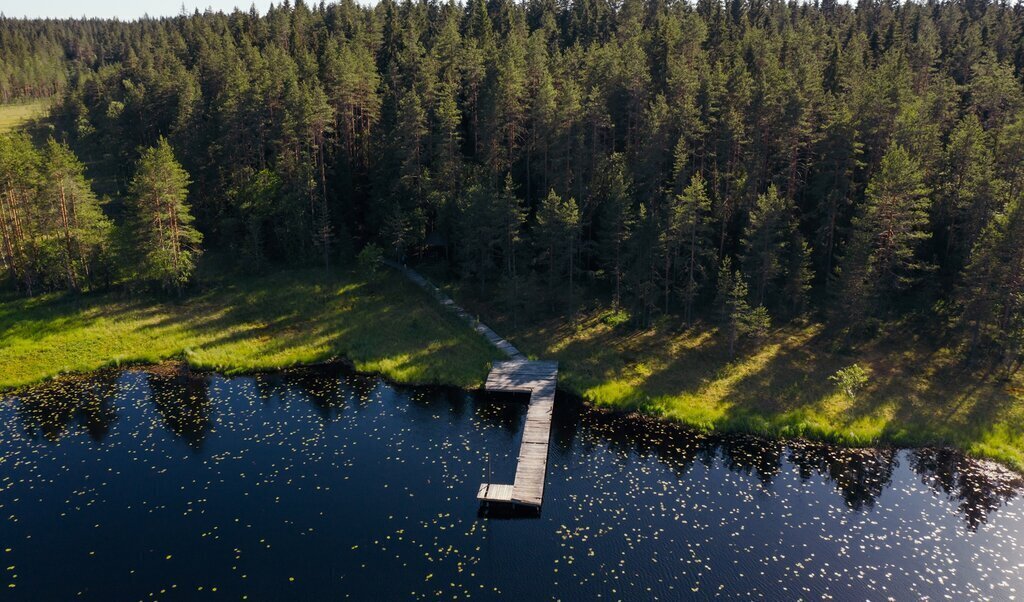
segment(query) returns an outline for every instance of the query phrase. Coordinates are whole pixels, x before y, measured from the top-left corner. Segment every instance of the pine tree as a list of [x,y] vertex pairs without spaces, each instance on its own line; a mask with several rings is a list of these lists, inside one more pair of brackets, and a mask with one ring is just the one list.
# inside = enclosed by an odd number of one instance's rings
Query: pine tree
[[995,176],[994,161],[987,136],[975,114],[968,114],[956,127],[950,135],[943,162],[946,167],[942,175],[941,204],[944,224],[945,246],[944,252],[953,270],[958,270],[965,260],[976,239],[995,210],[995,199],[1002,197],[1002,184]]
[[33,259],[34,234],[35,226],[31,208],[39,181],[39,168],[40,158],[28,136],[23,134],[0,134],[0,242],[2,246],[2,261],[16,288],[23,288],[28,295],[36,293],[37,277]]
[[790,249],[784,289],[784,301],[787,314],[791,316],[799,316],[807,312],[814,274],[812,266],[812,250],[800,233],[796,232],[790,245]]
[[59,143],[51,138],[46,144],[43,160],[44,201],[46,208],[46,228],[50,231],[56,233],[60,240],[59,262],[65,285],[68,289],[79,290],[90,275],[91,269],[107,246],[111,232],[111,224],[104,215],[92,190],[91,183],[86,179],[83,165],[66,144]]
[[1024,197],[1017,195],[1000,211],[982,232],[971,254],[970,260],[963,273],[964,283],[959,292],[958,299],[962,309],[962,323],[968,328],[972,350],[984,343],[994,344],[1005,357],[1015,363],[1019,363],[1024,351],[1024,263],[1024,201]]
[[627,168],[622,154],[614,154],[606,159],[596,175],[596,180],[592,188],[597,201],[597,210],[599,214],[598,251],[598,260],[605,273],[610,275],[613,289],[613,308],[618,310],[621,304],[628,250],[631,232],[634,226],[634,218],[631,206],[631,190]]
[[495,196],[496,206],[496,220],[503,230],[499,247],[504,264],[503,273],[506,292],[507,306],[511,309],[513,325],[518,324],[519,308],[522,303],[520,282],[521,278],[518,262],[519,249],[521,240],[521,231],[526,219],[526,212],[520,200],[515,193],[515,185],[511,176],[507,174],[504,189]]
[[779,195],[776,187],[772,184],[765,194],[759,195],[749,217],[749,221],[744,231],[742,243],[743,248],[742,265],[743,271],[750,280],[754,300],[757,305],[764,305],[769,297],[778,290],[778,283],[780,279],[784,280],[786,269],[788,268],[787,257],[795,230],[795,208],[789,199]]
[[923,184],[923,175],[917,162],[900,145],[894,145],[885,154],[877,171],[868,184],[865,203],[859,216],[855,219],[853,237],[844,265],[845,290],[844,295],[847,306],[860,308],[849,315],[856,320],[866,307],[863,303],[872,301],[884,305],[893,301],[892,295],[899,293],[914,285],[931,266],[918,256],[920,244],[929,238],[929,189]]
[[179,291],[192,277],[201,248],[202,234],[192,226],[194,220],[187,203],[189,176],[176,159],[168,141],[161,136],[156,146],[143,150],[130,185],[131,237],[139,254],[135,268],[136,278],[159,282],[164,289]]
[[463,263],[467,276],[474,275],[478,281],[481,295],[485,294],[487,281],[495,269],[495,261],[498,256],[498,251],[506,241],[506,224],[502,214],[506,208],[505,199],[501,199],[491,191],[478,183],[466,190],[462,202],[460,243]]
[[567,279],[569,304],[571,307],[573,302],[574,283],[577,269],[576,260],[580,221],[578,206],[573,198],[564,200],[552,189],[538,208],[536,216],[535,241],[539,257],[546,259],[549,296],[553,296],[560,283]]
[[684,304],[684,320],[688,325],[692,320],[692,310],[706,276],[707,265],[714,252],[713,235],[710,221],[711,211],[711,204],[706,191],[706,184],[699,172],[692,177],[689,185],[676,199],[674,219],[678,222],[682,255],[680,295]]

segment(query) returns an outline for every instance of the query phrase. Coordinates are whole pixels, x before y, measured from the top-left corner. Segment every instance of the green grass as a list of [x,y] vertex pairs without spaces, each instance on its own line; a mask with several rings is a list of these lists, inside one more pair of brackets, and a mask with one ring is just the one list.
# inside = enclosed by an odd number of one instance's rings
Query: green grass
[[388,272],[369,279],[350,275],[326,279],[322,271],[311,270],[206,284],[207,292],[192,295],[179,302],[149,297],[130,299],[115,293],[80,296],[58,295],[0,302],[0,389],[20,387],[65,373],[85,372],[108,366],[157,362],[178,358],[199,369],[211,369],[228,374],[277,369],[344,358],[360,371],[378,373],[401,383],[441,383],[470,388],[481,383],[491,360],[499,353],[415,286]]
[[0,133],[11,131],[19,128],[32,119],[45,115],[50,105],[50,100],[35,100],[35,101],[12,103],[14,104],[0,104]]
[[[846,347],[820,324],[790,325],[775,329],[766,341],[742,349],[731,359],[725,342],[713,325],[699,324],[687,329],[677,320],[667,319],[641,330],[599,305],[580,315],[574,324],[562,318],[513,326],[510,318],[476,299],[475,287],[450,284],[447,291],[530,356],[560,361],[559,385],[600,407],[616,410],[638,410],[707,430],[751,432],[770,436],[803,437],[854,446],[888,443],[909,446],[939,444],[955,446],[975,456],[997,460],[1024,471],[1024,379],[1019,373],[1010,377],[992,370],[964,368],[959,351],[922,336],[910,325],[895,325],[872,341]],[[827,377],[856,362],[871,370],[871,383],[853,399],[847,396]]]

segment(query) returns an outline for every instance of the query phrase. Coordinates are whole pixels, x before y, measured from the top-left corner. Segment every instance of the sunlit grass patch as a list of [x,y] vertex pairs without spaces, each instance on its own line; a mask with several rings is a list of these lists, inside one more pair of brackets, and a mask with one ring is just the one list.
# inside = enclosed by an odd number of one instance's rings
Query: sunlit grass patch
[[181,359],[196,368],[215,370],[231,374],[257,370],[271,370],[338,359],[350,361],[357,370],[380,373],[395,381],[409,383],[440,383],[462,386],[478,386],[498,352],[417,288],[390,272],[369,280],[353,275],[326,277],[320,270],[220,281],[208,291],[179,301],[154,298],[124,299],[117,293],[80,296],[56,295],[0,303],[0,388],[17,387],[68,372],[84,372],[107,366]]
[[[665,319],[643,330],[632,324],[608,324],[609,309],[597,308],[572,322],[554,319],[513,329],[497,315],[487,316],[528,354],[560,361],[560,385],[599,406],[619,410],[638,410],[708,430],[753,432],[769,436],[802,437],[854,446],[885,444],[912,445],[952,445],[1024,470],[1024,402],[1013,391],[1024,391],[1019,374],[1009,383],[1001,383],[997,375],[962,368],[957,350],[934,345],[911,328],[896,327],[879,339],[851,347],[839,343],[817,323],[785,325],[774,330],[764,341],[743,343],[732,357],[723,336],[710,323],[687,327]],[[852,397],[828,377],[856,363],[870,375],[867,384]]]
[[0,133],[6,132],[17,129],[32,119],[45,115],[50,105],[50,101],[46,100],[33,100],[35,101],[22,102],[7,104],[0,104]]

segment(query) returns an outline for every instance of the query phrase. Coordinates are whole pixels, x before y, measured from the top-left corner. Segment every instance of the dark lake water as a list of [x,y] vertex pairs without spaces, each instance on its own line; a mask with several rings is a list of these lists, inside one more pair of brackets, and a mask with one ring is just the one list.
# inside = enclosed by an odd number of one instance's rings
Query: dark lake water
[[479,517],[475,494],[491,456],[495,481],[511,481],[526,407],[523,401],[434,388],[406,388],[331,367],[271,375],[231,378],[116,371],[45,386],[3,400],[0,410],[0,600],[227,600],[467,598],[548,599],[800,598],[1001,600],[1024,595],[1024,507],[1016,476],[943,450],[846,450],[807,444],[788,444],[745,437],[711,437],[647,420],[602,414],[560,396],[556,408],[544,511],[538,519]]

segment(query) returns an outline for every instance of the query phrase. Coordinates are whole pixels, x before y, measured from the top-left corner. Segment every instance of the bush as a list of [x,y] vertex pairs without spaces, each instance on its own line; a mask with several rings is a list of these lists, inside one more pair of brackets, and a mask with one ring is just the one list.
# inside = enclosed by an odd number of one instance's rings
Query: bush
[[620,310],[609,310],[601,316],[600,320],[603,324],[614,327],[624,324],[630,321],[631,317],[628,311],[618,309]]
[[360,270],[366,274],[371,275],[376,272],[382,262],[384,253],[380,247],[373,243],[369,243],[359,253],[357,259]]
[[828,379],[838,385],[836,386],[852,399],[855,398],[857,392],[863,389],[869,381],[870,375],[868,370],[855,363],[839,370]]

